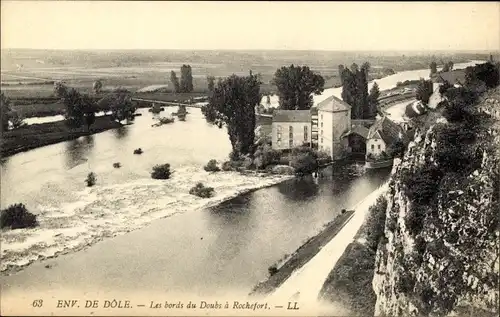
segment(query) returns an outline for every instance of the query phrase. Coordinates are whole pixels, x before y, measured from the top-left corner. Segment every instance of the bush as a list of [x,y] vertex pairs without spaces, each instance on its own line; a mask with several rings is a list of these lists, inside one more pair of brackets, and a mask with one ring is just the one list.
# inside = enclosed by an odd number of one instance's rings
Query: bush
[[113,167],[116,168],[120,168],[121,167],[121,163],[119,162],[115,162],[114,164],[113,162]]
[[257,149],[254,154],[255,159],[253,163],[257,169],[264,169],[268,166],[270,165],[277,164],[280,162],[280,153],[272,148],[271,145],[267,144],[264,143],[257,146]]
[[154,179],[169,179],[172,173],[172,172],[170,169],[170,164],[166,163],[167,164],[155,165],[153,168],[153,172],[152,170],[151,177]]
[[310,148],[304,147],[300,147],[292,150],[290,162],[290,166],[291,166],[295,169],[295,173],[299,175],[305,175],[310,174],[315,171],[316,171],[318,167],[318,163],[317,159],[318,157],[317,152]]
[[204,170],[208,172],[217,172],[221,170],[218,166],[217,163],[218,162],[214,159],[212,159],[207,163],[208,164],[204,166]]
[[91,172],[87,175],[87,177],[85,181],[86,182],[88,187],[91,187],[95,185],[96,181],[96,177],[95,173]]
[[293,175],[295,172],[294,168],[290,166],[286,165],[277,165],[273,167],[271,171],[273,174],[284,175]]
[[255,167],[253,163],[253,159],[250,157],[245,157],[244,161],[243,159],[243,163],[242,167],[246,170],[253,169]]
[[174,122],[176,120],[173,118],[161,117],[163,118],[159,118],[159,123],[162,124],[169,124]]
[[189,192],[192,196],[193,195],[203,198],[209,198],[213,196],[214,194],[214,188],[210,187],[205,187],[202,182],[198,183],[197,182],[196,186],[192,187]]
[[386,218],[387,200],[384,196],[380,196],[374,205],[370,206],[369,210],[369,214],[363,227],[363,230],[366,236],[367,244],[368,247],[375,252],[380,241],[380,240],[384,235],[385,222]]
[[402,157],[404,154],[406,150],[405,144],[401,140],[397,140],[389,146],[388,150],[388,154],[389,156],[394,158],[397,157]]
[[143,150],[140,148],[136,149],[135,149],[133,153],[139,155],[143,153]]
[[232,171],[233,169],[233,167],[230,161],[225,161],[222,165],[222,170],[225,171]]
[[[407,172],[403,174],[403,182],[405,185],[406,194],[412,203],[421,206],[430,204],[438,190],[440,181],[443,176],[443,171],[434,165],[427,164],[415,170],[413,173]],[[416,205],[413,209],[418,209]]]
[[272,276],[278,272],[277,266],[275,264],[271,266],[268,269],[269,275]]
[[0,228],[20,229],[23,228],[33,228],[39,225],[35,215],[29,212],[26,208],[24,204],[14,204],[5,209],[0,211]]

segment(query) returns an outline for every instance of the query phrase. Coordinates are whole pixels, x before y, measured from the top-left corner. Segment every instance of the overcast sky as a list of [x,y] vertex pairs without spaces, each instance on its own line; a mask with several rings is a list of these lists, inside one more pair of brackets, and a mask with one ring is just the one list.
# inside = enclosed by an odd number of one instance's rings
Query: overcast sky
[[469,3],[407,2],[353,2],[349,3],[327,2],[173,2],[97,1],[93,2],[47,1],[38,2],[1,0],[1,48],[88,49],[286,49],[311,50],[500,50],[500,6],[498,2]]

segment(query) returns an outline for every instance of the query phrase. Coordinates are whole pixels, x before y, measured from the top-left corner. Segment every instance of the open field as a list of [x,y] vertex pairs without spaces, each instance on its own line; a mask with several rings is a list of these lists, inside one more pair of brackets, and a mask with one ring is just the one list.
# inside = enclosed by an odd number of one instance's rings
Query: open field
[[367,60],[371,65],[371,77],[380,77],[390,69],[396,71],[426,68],[432,60],[442,61],[452,60],[456,63],[477,56],[460,56],[455,54],[407,56],[368,52],[362,53],[355,52],[307,51],[189,51],[159,50],[137,51],[133,50],[115,51],[102,51],[26,50],[19,49],[15,50],[2,50],[1,58],[2,66],[2,90],[10,97],[31,95],[43,97],[52,95],[52,85],[41,83],[61,80],[83,92],[90,92],[93,82],[98,79],[103,80],[104,90],[122,86],[134,91],[149,85],[160,84],[170,84],[170,71],[174,70],[180,79],[180,67],[184,64],[188,64],[192,67],[195,92],[205,92],[207,88],[206,76],[224,77],[231,74],[244,75],[250,71],[261,74],[263,83],[262,89],[265,93],[274,90],[270,82],[276,70],[280,67],[292,64],[309,66],[313,70],[320,73],[325,79],[327,88],[339,85],[338,64],[350,65],[354,63],[360,65]]

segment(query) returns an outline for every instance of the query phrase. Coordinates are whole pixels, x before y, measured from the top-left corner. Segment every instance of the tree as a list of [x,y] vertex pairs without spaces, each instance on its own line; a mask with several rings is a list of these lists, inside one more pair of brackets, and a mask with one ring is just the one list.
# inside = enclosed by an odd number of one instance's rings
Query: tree
[[78,128],[82,126],[84,122],[84,112],[85,102],[82,97],[80,93],[74,88],[69,88],[64,94],[63,98],[63,102],[65,106],[65,114],[64,114],[67,125],[74,128]]
[[256,116],[255,115],[255,106],[259,105],[261,99],[260,88],[261,83],[256,75],[252,75],[242,77],[234,75],[219,81],[212,94],[209,98],[209,103],[201,108],[207,122],[218,126],[220,128],[226,125],[233,152],[233,157],[237,157],[242,154],[251,154],[253,150],[255,135]]
[[425,80],[421,78],[417,87],[416,95],[416,99],[422,101],[423,104],[426,105],[428,104],[430,97],[433,93],[433,82],[430,80]]
[[313,72],[306,66],[296,66],[292,65],[288,67],[283,67],[277,70],[274,76],[274,83],[277,87],[278,91],[279,103],[281,109],[288,110],[305,110],[310,109],[313,104],[312,93],[317,95],[323,93],[325,81],[322,76]]
[[434,61],[433,60],[430,64],[430,73],[431,75],[437,73],[437,63]]
[[449,65],[448,63],[444,63],[443,67],[441,71],[442,72],[446,72],[450,71]]
[[182,65],[181,69],[180,90],[181,92],[185,93],[192,92],[193,90],[193,80],[191,66],[189,65]]
[[360,69],[355,62],[351,65],[350,69],[342,65],[339,65],[339,70],[342,83],[342,99],[352,107],[351,116],[352,119],[361,119],[370,118],[371,116],[368,91],[368,75],[370,68],[370,63],[365,62]]
[[267,94],[266,99],[266,103],[268,107],[271,105],[271,101],[270,96],[271,95]]
[[380,96],[380,92],[378,84],[375,81],[370,91],[368,99],[369,100],[370,112],[369,110],[370,117],[374,118],[376,116],[378,103],[378,99]]
[[100,93],[103,86],[102,82],[100,81],[102,80],[98,80],[96,81],[95,81],[93,85],[93,89],[95,93],[96,94]]
[[111,100],[110,108],[112,112],[112,118],[120,122],[124,120],[133,120],[135,111],[136,109],[131,100],[130,93],[127,89],[117,88],[113,93]]
[[54,85],[54,92],[55,96],[63,99],[68,92],[68,88],[64,83],[60,82],[55,82]]
[[9,120],[12,124],[13,128],[16,129],[26,125],[22,116],[21,117],[17,111],[12,111],[9,116]]
[[215,86],[215,77],[213,76],[207,76],[207,87],[210,93],[211,92],[214,90]]
[[1,131],[7,131],[9,126],[9,119],[10,113],[12,110],[10,104],[10,99],[2,93],[0,95],[0,117]]
[[174,92],[176,93],[180,92],[180,86],[178,77],[176,75],[175,71],[171,71],[170,76],[170,80],[173,86]]

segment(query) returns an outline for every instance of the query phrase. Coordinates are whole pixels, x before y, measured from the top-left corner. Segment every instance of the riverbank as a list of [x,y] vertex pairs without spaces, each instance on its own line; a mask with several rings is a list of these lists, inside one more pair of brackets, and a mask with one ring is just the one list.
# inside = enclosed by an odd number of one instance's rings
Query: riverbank
[[95,122],[87,132],[85,127],[78,129],[69,128],[64,121],[28,125],[11,131],[4,132],[1,141],[1,157],[7,157],[22,152],[48,145],[76,139],[82,136],[86,136],[112,129],[120,128],[124,125],[110,119],[110,116],[96,117]]
[[[85,188],[76,194],[77,202],[51,206],[49,202],[33,211],[37,216],[40,226],[34,229],[3,230],[0,236],[2,246],[1,253],[1,275],[9,275],[19,271],[36,261],[40,261],[85,249],[104,239],[124,234],[147,226],[155,220],[172,216],[179,213],[198,211],[209,208],[248,192],[274,185],[293,178],[293,176],[269,175],[243,175],[233,172],[206,173],[201,166],[177,169],[172,179],[164,181],[149,179],[139,179],[135,181],[120,184],[108,185]],[[189,189],[199,181],[214,188],[216,193],[214,197],[207,199],[199,198],[189,194]]]
[[316,235],[308,239],[302,246],[298,248],[282,266],[278,268],[276,272],[264,281],[257,284],[249,295],[252,296],[259,296],[266,295],[271,293],[280,286],[291,276],[293,272],[300,268],[315,256],[331,239],[337,235],[354,213],[354,210],[349,210],[339,215],[331,222],[325,225],[325,229]]

